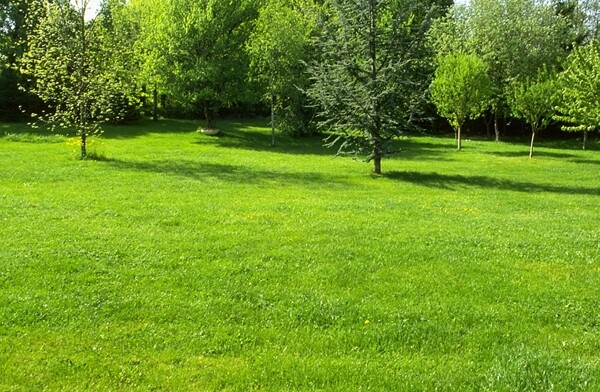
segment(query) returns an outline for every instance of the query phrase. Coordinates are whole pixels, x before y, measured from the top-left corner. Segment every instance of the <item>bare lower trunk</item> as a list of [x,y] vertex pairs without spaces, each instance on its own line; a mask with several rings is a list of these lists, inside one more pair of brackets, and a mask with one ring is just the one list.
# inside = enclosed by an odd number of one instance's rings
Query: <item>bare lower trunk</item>
[[534,128],[532,131],[532,136],[531,140],[530,149],[529,158],[533,158],[534,144],[534,143],[536,132]]
[[271,93],[271,131],[272,135],[271,145],[274,146],[276,145],[275,130],[275,95]]
[[209,129],[214,129],[215,127],[215,122],[213,114],[213,112],[209,106],[208,103],[205,103],[204,108],[204,114],[206,123],[206,127]]
[[492,119],[491,115],[489,118],[487,115],[484,115],[483,117],[486,128],[486,133],[488,141],[489,140],[491,140],[491,123]]
[[158,91],[156,86],[155,84],[153,91],[153,121],[158,121]]
[[496,110],[494,113],[494,125],[495,137],[495,141],[498,142],[500,141],[500,132],[498,114]]
[[81,159],[83,159],[87,157],[87,135],[85,130],[84,128],[81,132]]
[[376,174],[380,175],[381,173],[381,157],[377,156],[376,156],[373,161],[374,161],[374,167],[373,171],[375,175]]
[[584,131],[583,134],[583,149],[585,150],[587,145],[588,137],[588,131]]
[[461,149],[461,134],[462,128],[463,127],[459,126],[457,128],[457,150],[460,151]]

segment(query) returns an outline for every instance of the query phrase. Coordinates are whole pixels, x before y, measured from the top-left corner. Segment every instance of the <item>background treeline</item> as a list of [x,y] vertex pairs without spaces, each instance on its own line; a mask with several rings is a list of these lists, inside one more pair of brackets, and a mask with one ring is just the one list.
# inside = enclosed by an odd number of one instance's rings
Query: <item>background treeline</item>
[[[218,115],[272,115],[274,125],[281,131],[299,135],[346,126],[343,143],[350,144],[366,135],[349,135],[353,127],[368,128],[367,139],[381,139],[366,145],[375,157],[383,151],[388,135],[414,128],[434,131],[450,123],[458,134],[467,119],[480,120],[481,128],[497,139],[508,132],[522,132],[522,124],[530,124],[534,133],[549,125],[570,130],[591,131],[600,126],[599,45],[600,6],[598,0],[472,0],[465,5],[453,5],[451,0],[234,0],[105,0],[99,15],[89,15],[86,0],[0,0],[0,59],[3,64],[0,76],[0,120],[14,120],[36,116],[62,124],[84,126],[103,121],[120,122],[133,121],[141,116],[201,118],[212,128]],[[376,119],[371,123],[347,119],[358,114]],[[348,121],[332,121],[341,113]],[[371,108],[362,113],[361,102]]]

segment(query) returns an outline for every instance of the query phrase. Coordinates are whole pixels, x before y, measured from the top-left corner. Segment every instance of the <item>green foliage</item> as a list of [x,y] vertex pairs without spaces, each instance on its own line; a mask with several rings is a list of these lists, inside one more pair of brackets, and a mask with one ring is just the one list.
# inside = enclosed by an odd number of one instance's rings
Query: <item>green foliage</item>
[[209,128],[213,128],[215,117],[221,108],[233,106],[237,103],[245,100],[249,93],[246,82],[249,61],[244,46],[251,32],[252,24],[258,13],[256,0],[227,1],[221,0],[170,0],[168,24],[172,27],[170,37],[169,60],[173,83],[180,100],[195,109],[196,113],[203,113]]
[[318,41],[321,57],[310,69],[313,83],[307,91],[318,106],[320,113],[319,126],[332,134],[332,145],[340,143],[338,153],[346,152],[366,156],[368,161],[374,160],[374,173],[380,173],[380,159],[391,152],[390,143],[403,130],[409,129],[423,106],[425,92],[428,82],[428,58],[423,43],[433,12],[422,3],[413,1],[397,1],[365,0],[349,2],[333,0],[326,3],[327,19],[324,31]]
[[35,8],[35,3],[28,0],[0,0],[0,119],[11,121],[21,120],[32,111],[43,107],[39,99],[26,91],[19,89],[19,85],[27,85],[26,79],[18,71],[16,66],[26,46],[27,38],[27,28],[36,23],[36,19],[32,17],[30,9]]
[[[438,20],[430,33],[429,42],[438,55],[460,52],[472,53],[480,56],[488,67],[488,73],[492,79],[494,90],[492,106],[496,118],[507,111],[507,96],[508,86],[515,81],[524,81],[530,78],[535,78],[542,67],[557,67],[566,55],[566,50],[575,38],[575,33],[564,16],[558,14],[550,3],[531,0],[473,0],[464,5],[455,5],[451,10],[448,17]],[[499,129],[496,121],[496,139],[499,140]]]
[[436,106],[439,114],[448,120],[457,131],[467,119],[475,119],[482,115],[490,105],[492,93],[492,84],[487,72],[487,65],[476,55],[457,54],[444,56],[439,59],[437,68],[430,89],[433,102]]
[[152,113],[155,120],[158,115],[158,101],[159,91],[165,94],[173,90],[170,86],[169,55],[170,51],[169,38],[174,27],[169,22],[169,1],[161,0],[131,0],[124,9],[123,16],[124,23],[129,23],[136,34],[133,44],[133,65],[136,71],[135,77],[139,84],[145,87],[146,93],[144,97],[145,101],[152,100]]
[[510,90],[507,94],[509,106],[511,110],[511,114],[516,118],[521,119],[531,126],[534,133],[547,127],[551,122],[557,97],[557,85],[554,73],[544,69],[539,74],[536,78],[527,80],[523,82],[515,82],[510,86]]
[[552,391],[600,391],[600,329],[599,196],[598,155],[600,143],[594,142],[594,151],[580,151],[573,141],[541,143],[538,161],[524,160],[519,144],[472,141],[461,155],[448,150],[446,138],[416,137],[402,140],[402,152],[386,161],[388,176],[368,176],[369,169],[345,158],[332,159],[319,138],[292,139],[283,134],[280,146],[270,147],[268,122],[222,121],[222,137],[206,137],[196,132],[197,122],[172,120],[106,128],[100,150],[107,159],[90,162],[65,159],[66,143],[23,143],[1,137],[5,133],[31,132],[25,125],[0,125],[0,200],[2,244],[0,248],[0,391],[287,391]]
[[533,158],[533,148],[536,133],[548,126],[554,113],[554,106],[557,99],[557,85],[554,73],[544,68],[540,72],[535,79],[529,79],[524,82],[515,82],[510,86],[510,90],[507,94],[507,98],[511,113],[515,117],[521,119],[531,125],[532,133],[529,158]]
[[568,57],[565,66],[565,70],[558,75],[559,93],[560,98],[556,107],[557,113],[555,118],[567,124],[562,129],[569,131],[591,131],[600,128],[600,40],[594,40],[588,45],[577,47]]
[[316,23],[316,7],[309,2],[300,0],[293,1],[285,0],[268,0],[261,8],[252,33],[246,45],[250,58],[250,77],[264,86],[265,93],[264,100],[272,104],[278,128],[284,132],[296,135],[305,135],[310,133],[310,119],[307,101],[304,91],[309,83],[306,71],[306,64],[309,60],[311,43],[310,39]]
[[87,20],[86,11],[88,0],[82,0],[75,7],[68,1],[43,1],[38,3],[31,16],[39,21],[28,36],[27,49],[20,63],[21,72],[28,77],[31,85],[27,87],[50,107],[48,112],[35,114],[35,118],[51,123],[53,127],[68,129],[74,128],[81,137],[81,158],[87,156],[86,143],[87,136],[99,132],[98,124],[123,118],[133,97],[128,92],[130,77],[121,65],[115,53],[127,57],[127,47],[123,42],[120,35],[115,36],[101,16],[92,20]]

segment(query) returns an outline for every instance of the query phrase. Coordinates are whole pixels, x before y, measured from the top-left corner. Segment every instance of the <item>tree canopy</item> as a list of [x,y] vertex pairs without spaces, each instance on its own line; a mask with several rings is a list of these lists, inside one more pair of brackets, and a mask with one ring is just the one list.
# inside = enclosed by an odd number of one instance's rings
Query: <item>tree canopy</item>
[[466,120],[477,118],[490,106],[492,94],[492,83],[487,73],[488,69],[485,63],[477,55],[458,54],[454,55],[447,55],[440,58],[430,90],[433,101],[440,115],[447,119],[456,131],[457,148],[461,150],[461,128]]

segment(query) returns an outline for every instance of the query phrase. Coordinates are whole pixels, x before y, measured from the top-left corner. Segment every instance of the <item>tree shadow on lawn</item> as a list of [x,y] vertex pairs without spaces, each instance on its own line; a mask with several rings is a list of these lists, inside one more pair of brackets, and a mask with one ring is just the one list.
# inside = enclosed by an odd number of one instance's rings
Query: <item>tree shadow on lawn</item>
[[392,149],[398,152],[390,156],[393,159],[403,159],[410,160],[414,159],[442,161],[455,161],[451,154],[456,151],[454,139],[439,137],[445,142],[441,143],[433,143],[420,141],[418,137],[406,137],[394,142]]
[[134,138],[154,133],[190,133],[196,131],[200,125],[200,121],[189,120],[167,119],[161,119],[158,121],[154,121],[150,119],[143,119],[132,123],[120,125],[102,125],[103,130],[102,137],[109,139],[121,139]]
[[583,159],[579,158],[580,159],[571,159],[568,161],[578,164],[585,164],[600,165],[600,160],[587,159]]
[[483,176],[446,175],[433,172],[429,173],[416,172],[413,171],[409,172],[391,172],[384,176],[393,179],[408,182],[429,187],[451,190],[457,190],[464,187],[471,187],[491,189],[507,190],[520,192],[535,193],[546,192],[564,194],[600,196],[600,188],[571,187],[529,183],[506,180]]
[[[529,158],[529,151],[524,149],[523,151],[486,151],[487,154],[501,157],[516,158]],[[542,151],[536,151],[534,146],[534,152],[533,157],[548,157],[562,159],[571,158],[575,158],[578,156],[570,153],[565,153]]]
[[335,155],[335,150],[326,147],[322,135],[301,137],[293,137],[276,132],[276,145],[272,146],[272,138],[270,132],[263,130],[258,130],[256,126],[242,122],[231,122],[225,123],[219,127],[221,131],[217,136],[207,136],[203,135],[195,144],[212,144],[216,146],[231,149],[239,149],[262,152],[277,152],[286,154],[303,155]]
[[332,184],[350,185],[349,181],[340,176],[333,176],[310,172],[300,173],[279,172],[260,170],[245,166],[202,162],[185,160],[169,161],[136,162],[109,158],[100,160],[119,170],[127,170],[163,174],[201,181],[212,179],[229,182],[245,184],[256,184],[277,182],[283,184],[315,184],[322,188]]

